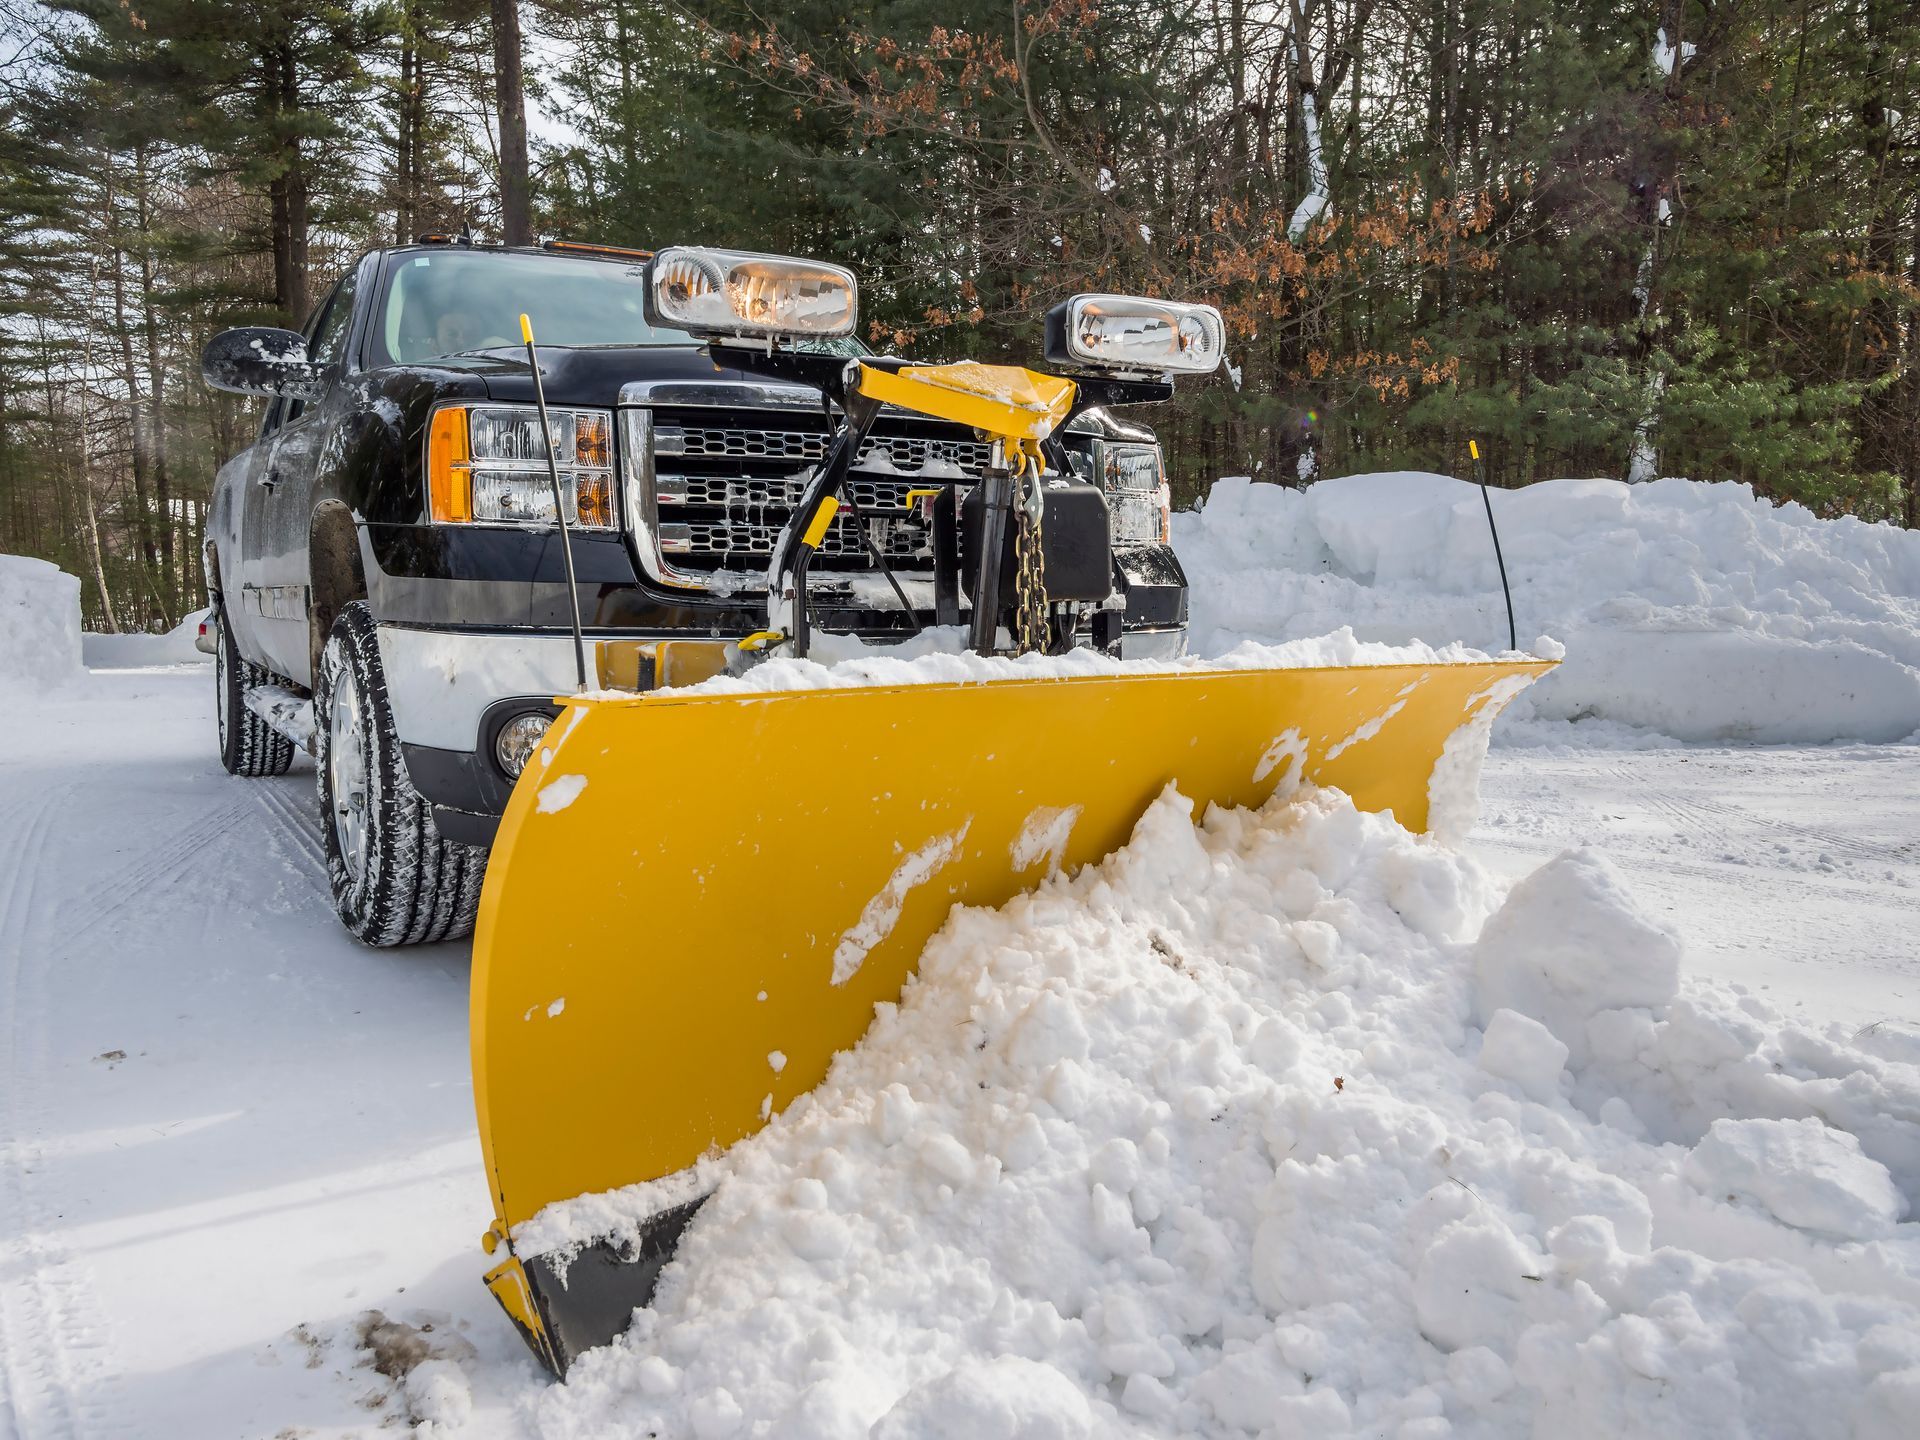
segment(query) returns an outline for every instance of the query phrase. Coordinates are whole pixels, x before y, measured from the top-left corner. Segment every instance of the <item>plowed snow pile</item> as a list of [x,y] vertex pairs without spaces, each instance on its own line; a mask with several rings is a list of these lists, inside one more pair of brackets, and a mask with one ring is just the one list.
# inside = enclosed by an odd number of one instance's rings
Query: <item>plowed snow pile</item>
[[78,580],[48,562],[23,556],[0,554],[0,690],[45,690],[64,686],[83,675]]
[[122,634],[87,633],[83,638],[83,654],[88,668],[119,668],[211,662],[211,658],[197,649],[195,644],[199,625],[210,613],[204,609],[190,614],[171,630],[161,634],[138,633]]
[[1902,1222],[1920,1195],[1920,1036],[1885,1026],[1853,1037],[1792,1027],[1748,994],[1680,985],[1681,943],[1637,909],[1604,859],[1567,854],[1502,895],[1474,862],[1312,790],[1193,824],[1179,796],[1163,796],[1120,853],[996,912],[958,911],[924,956],[920,976],[821,1088],[725,1159],[726,1174],[635,1330],[532,1403],[546,1436],[1210,1436],[1907,1437],[1920,1407],[1920,1225]]
[[[1635,487],[1608,480],[1558,480],[1492,494],[1523,643],[1543,632],[1567,644],[1566,664],[1512,707],[1495,734],[1543,739],[1530,720],[1600,720],[1585,733],[1615,739],[1622,724],[1685,740],[1896,741],[1920,729],[1920,533],[1848,519],[1823,521],[1798,505],[1773,506],[1739,484],[1667,479]],[[1247,638],[1269,642],[1321,635],[1347,625],[1366,640],[1505,647],[1507,619],[1479,487],[1438,475],[1394,472],[1326,480],[1303,491],[1239,480],[1218,481],[1201,512],[1175,516],[1174,542],[1192,583],[1193,650],[1218,654]]]

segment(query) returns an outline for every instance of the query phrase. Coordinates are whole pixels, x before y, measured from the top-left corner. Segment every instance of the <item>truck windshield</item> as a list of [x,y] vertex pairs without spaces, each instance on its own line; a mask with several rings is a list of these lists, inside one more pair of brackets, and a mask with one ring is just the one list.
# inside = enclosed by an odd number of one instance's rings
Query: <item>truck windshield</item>
[[637,264],[559,256],[451,250],[403,255],[392,271],[371,346],[376,364],[411,363],[478,350],[520,345],[519,315],[528,313],[543,347],[686,345],[697,343],[682,330],[649,326],[643,312],[644,266]]

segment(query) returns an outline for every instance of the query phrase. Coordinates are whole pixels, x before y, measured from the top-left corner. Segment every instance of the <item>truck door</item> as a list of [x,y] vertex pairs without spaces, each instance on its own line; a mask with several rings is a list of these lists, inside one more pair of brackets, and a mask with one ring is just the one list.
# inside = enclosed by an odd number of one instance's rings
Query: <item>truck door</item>
[[264,577],[272,568],[263,562],[263,539],[269,531],[272,488],[264,483],[279,427],[284,420],[288,400],[284,397],[270,399],[263,414],[260,434],[253,445],[229,462],[234,489],[231,513],[235,529],[228,555],[232,562],[223,577],[226,612],[243,656],[257,663],[268,663],[273,634],[273,598],[266,592]]
[[248,600],[261,646],[274,670],[302,685],[311,684],[309,640],[309,532],[314,474],[320,451],[338,415],[334,396],[353,307],[354,272],[349,272],[322,306],[308,332],[308,358],[327,372],[329,393],[317,400],[281,399],[279,419],[249,489],[247,552],[253,560]]

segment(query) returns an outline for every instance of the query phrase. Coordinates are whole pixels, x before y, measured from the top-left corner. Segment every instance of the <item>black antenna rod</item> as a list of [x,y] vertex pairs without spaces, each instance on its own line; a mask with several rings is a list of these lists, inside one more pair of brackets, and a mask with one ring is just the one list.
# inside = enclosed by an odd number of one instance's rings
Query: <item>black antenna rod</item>
[[1484,469],[1476,440],[1470,439],[1469,445],[1476,481],[1480,486],[1495,550],[1509,620],[1510,650],[1518,651],[1512,596],[1490,501],[1490,495],[1484,473]]
[[533,330],[528,315],[523,313],[519,319],[529,362],[559,530],[562,540],[577,671],[577,692],[584,693],[588,689],[582,621],[570,537],[540,370],[538,365]]

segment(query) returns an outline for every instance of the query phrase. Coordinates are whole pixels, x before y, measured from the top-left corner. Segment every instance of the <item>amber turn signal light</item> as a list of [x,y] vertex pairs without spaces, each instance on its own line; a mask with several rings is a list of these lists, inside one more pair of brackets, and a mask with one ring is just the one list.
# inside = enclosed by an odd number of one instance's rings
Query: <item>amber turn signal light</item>
[[436,523],[463,522],[472,520],[471,450],[468,412],[464,407],[450,406],[435,412],[431,422],[428,447],[428,472],[431,518]]

